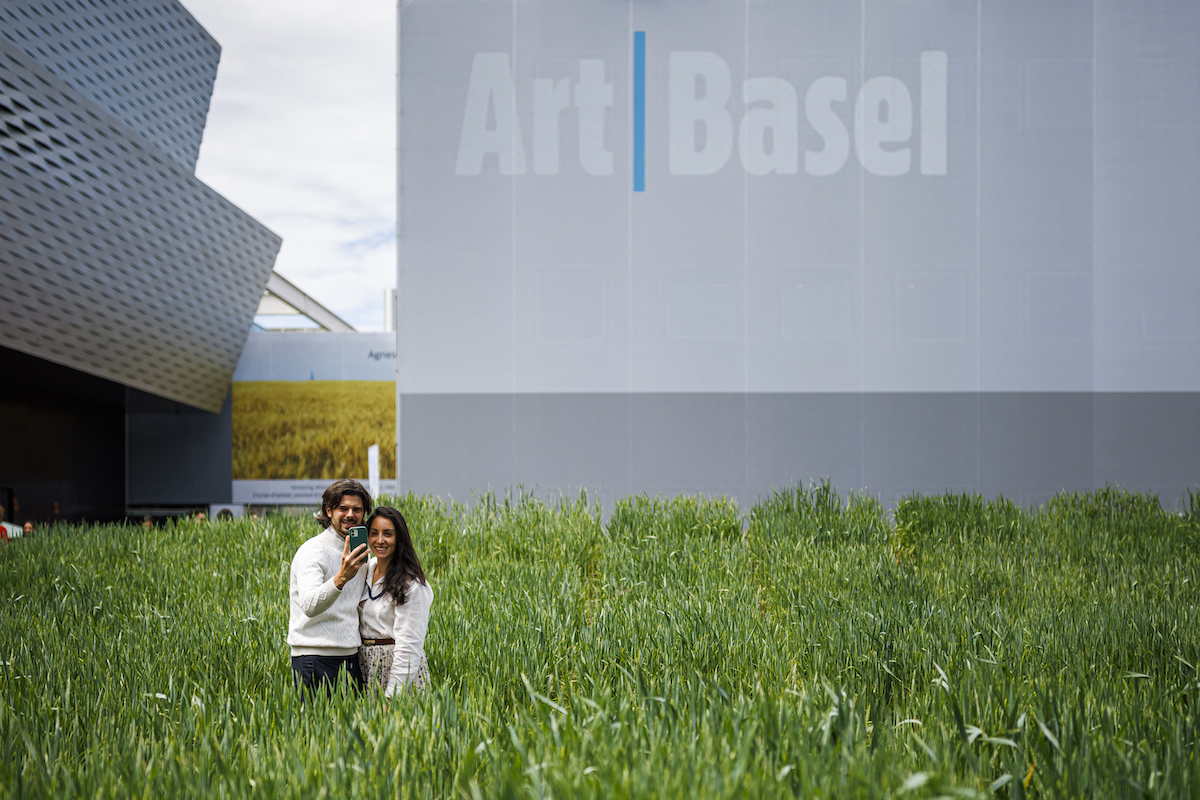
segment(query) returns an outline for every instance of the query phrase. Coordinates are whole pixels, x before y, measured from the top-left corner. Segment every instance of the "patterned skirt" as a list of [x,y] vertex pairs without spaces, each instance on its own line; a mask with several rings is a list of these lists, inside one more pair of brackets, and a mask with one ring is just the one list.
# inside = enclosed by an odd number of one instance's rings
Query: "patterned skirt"
[[[394,645],[361,645],[359,651],[359,655],[362,674],[367,690],[382,693],[386,691],[393,663]],[[408,685],[409,691],[418,691],[424,689],[430,679],[426,660],[423,656],[417,674]]]

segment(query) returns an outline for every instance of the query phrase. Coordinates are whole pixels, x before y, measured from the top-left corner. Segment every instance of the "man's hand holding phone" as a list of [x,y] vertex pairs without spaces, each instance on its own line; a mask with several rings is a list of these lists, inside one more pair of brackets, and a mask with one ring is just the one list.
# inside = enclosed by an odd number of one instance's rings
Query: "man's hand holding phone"
[[[339,591],[352,579],[358,575],[358,571],[365,562],[368,555],[365,534],[367,528],[360,526],[350,529],[350,535],[345,537],[340,569],[334,578],[334,582]],[[356,538],[359,528],[363,534],[361,539],[362,543],[356,545],[351,552],[351,541]]]

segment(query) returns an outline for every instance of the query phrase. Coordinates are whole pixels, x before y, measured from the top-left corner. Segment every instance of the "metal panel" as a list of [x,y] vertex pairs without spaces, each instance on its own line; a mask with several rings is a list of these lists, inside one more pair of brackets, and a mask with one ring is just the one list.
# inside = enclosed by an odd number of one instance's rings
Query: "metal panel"
[[129,126],[188,169],[194,171],[218,65],[220,46],[180,3],[161,0],[58,0],[54,3],[0,0],[0,34],[72,87]]
[[219,411],[282,240],[13,46],[0,39],[0,281],[0,338],[6,346],[133,387],[215,412]]

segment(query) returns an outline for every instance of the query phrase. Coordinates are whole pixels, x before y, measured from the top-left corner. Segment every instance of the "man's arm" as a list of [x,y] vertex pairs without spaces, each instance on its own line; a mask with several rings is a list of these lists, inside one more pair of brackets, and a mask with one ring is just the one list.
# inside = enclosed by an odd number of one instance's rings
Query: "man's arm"
[[392,666],[386,690],[386,696],[392,696],[412,683],[419,675],[433,594],[428,587],[413,581],[409,586],[408,597],[405,604],[394,608],[393,636],[395,640]]
[[312,554],[303,554],[311,557],[302,561],[300,553],[292,563],[292,593],[294,601],[307,617],[317,616],[330,608],[341,592],[332,577],[327,578],[319,558],[311,558]]
[[298,552],[292,563],[292,593],[296,603],[307,617],[316,616],[329,609],[339,596],[346,584],[356,576],[366,557],[366,546],[360,547],[353,556],[349,553],[349,542],[347,537],[344,544],[340,569],[328,578],[319,552]]

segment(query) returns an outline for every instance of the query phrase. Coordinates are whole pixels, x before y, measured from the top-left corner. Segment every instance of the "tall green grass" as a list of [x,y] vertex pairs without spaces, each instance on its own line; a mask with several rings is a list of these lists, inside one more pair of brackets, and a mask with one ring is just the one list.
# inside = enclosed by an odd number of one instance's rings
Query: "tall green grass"
[[1114,490],[1059,496],[1037,511],[971,496],[908,497],[890,514],[872,496],[841,496],[825,484],[783,490],[744,512],[731,502],[687,497],[622,499],[605,524],[586,496],[550,504],[526,495],[481,497],[469,508],[411,496],[400,499],[436,595],[426,647],[434,684],[425,694],[382,703],[343,693],[303,706],[290,684],[286,635],[287,566],[297,545],[315,532],[311,522],[285,517],[204,524],[185,521],[148,533],[132,527],[66,527],[0,551],[0,791],[14,797],[1053,797],[1200,797],[1196,704],[1200,690],[1199,515],[1165,513],[1153,498]]

